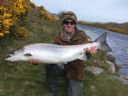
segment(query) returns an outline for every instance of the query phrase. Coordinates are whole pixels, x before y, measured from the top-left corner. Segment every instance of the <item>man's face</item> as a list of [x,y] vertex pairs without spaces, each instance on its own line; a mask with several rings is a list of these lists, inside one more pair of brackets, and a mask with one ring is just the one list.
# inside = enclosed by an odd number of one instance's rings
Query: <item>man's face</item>
[[63,23],[63,27],[64,31],[69,32],[74,32],[75,24],[76,23],[72,20],[64,20]]

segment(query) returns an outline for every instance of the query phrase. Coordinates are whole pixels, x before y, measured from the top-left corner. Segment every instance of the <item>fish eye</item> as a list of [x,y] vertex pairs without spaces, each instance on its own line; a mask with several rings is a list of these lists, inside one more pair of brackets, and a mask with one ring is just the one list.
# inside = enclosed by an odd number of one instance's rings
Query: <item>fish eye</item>
[[7,54],[6,57],[8,58],[12,56],[12,54]]
[[26,53],[26,54],[23,55],[26,56],[28,57],[33,55],[29,54],[31,53]]

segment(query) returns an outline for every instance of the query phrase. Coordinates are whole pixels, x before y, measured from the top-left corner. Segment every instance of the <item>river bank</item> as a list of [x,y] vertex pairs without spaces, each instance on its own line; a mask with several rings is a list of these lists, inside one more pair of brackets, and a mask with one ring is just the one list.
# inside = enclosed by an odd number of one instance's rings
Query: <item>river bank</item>
[[128,22],[120,24],[112,22],[107,23],[93,22],[79,21],[78,20],[78,24],[89,26],[92,26],[93,27],[105,29],[109,31],[116,32],[124,34],[128,34]]

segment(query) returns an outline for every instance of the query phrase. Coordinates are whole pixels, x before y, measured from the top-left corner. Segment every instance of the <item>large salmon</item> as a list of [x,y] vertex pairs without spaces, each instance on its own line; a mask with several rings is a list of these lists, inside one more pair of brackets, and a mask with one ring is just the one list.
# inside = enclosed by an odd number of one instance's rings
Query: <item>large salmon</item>
[[47,64],[60,64],[64,63],[67,64],[65,63],[78,59],[87,61],[87,57],[85,53],[85,49],[88,48],[93,47],[97,47],[95,48],[103,51],[111,51],[111,49],[106,42],[106,37],[107,33],[103,33],[102,35],[95,40],[95,42],[86,44],[74,45],[69,46],[65,45],[60,45],[44,43],[39,43],[27,45],[12,52],[14,53],[8,55],[11,57],[6,58],[6,60],[11,61],[28,61],[32,59],[39,60],[39,61],[44,63]]

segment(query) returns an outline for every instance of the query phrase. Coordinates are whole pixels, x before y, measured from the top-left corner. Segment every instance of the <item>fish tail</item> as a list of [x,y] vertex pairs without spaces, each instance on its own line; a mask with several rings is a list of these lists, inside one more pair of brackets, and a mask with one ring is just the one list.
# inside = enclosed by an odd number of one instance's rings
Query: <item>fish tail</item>
[[95,40],[95,42],[100,42],[100,47],[97,49],[107,52],[113,51],[112,50],[109,46],[106,41],[107,32],[104,33]]

